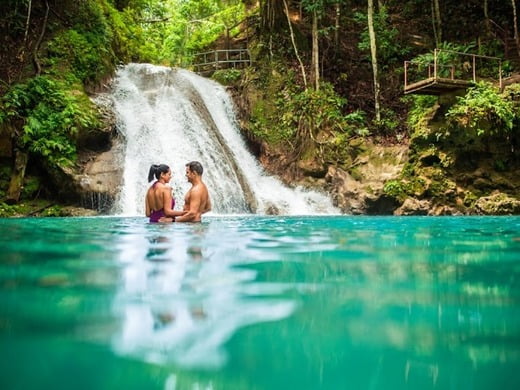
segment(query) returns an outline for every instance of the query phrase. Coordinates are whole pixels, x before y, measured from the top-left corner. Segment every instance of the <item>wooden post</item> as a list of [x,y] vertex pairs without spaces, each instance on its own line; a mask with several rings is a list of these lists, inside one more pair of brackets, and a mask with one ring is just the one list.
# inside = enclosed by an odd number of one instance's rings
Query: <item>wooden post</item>
[[502,79],[502,73],[501,64],[501,60],[499,60],[499,84],[500,90],[501,92],[503,88]]
[[407,86],[407,71],[408,61],[404,61],[404,86],[405,90]]
[[472,55],[473,59],[473,82],[476,82],[476,68],[475,70],[476,64],[476,56],[474,55]]
[[437,53],[438,49],[435,49],[434,52],[434,78],[436,81],[437,77]]

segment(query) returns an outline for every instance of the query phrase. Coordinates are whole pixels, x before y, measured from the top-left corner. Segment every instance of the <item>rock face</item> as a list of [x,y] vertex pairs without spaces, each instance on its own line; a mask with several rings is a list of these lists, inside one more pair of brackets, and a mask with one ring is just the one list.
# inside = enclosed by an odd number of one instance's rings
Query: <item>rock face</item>
[[115,125],[116,121],[111,105],[111,101],[106,95],[100,94],[93,99],[100,111],[104,126],[100,129],[90,130],[78,135],[78,143],[79,155],[77,164],[72,167],[47,167],[47,171],[51,184],[55,189],[55,194],[58,198],[97,212],[106,213],[110,211],[118,194],[122,179],[123,167],[123,143],[117,136]]
[[506,194],[495,191],[491,196],[482,197],[477,200],[475,205],[475,209],[478,214],[491,215],[516,215],[520,214],[520,200]]
[[391,146],[385,146],[374,145],[367,142],[363,153],[354,160],[350,173],[340,168],[330,166],[326,178],[331,188],[332,195],[336,204],[344,213],[351,214],[387,215],[392,215],[399,205],[395,199],[386,195],[383,190],[385,183],[389,180],[397,178],[407,160],[408,149],[405,145]]
[[82,205],[88,208],[97,210],[101,212],[108,212],[112,207],[117,196],[122,183],[123,165],[123,157],[122,153],[123,147],[122,143],[117,139],[112,142],[113,146],[109,151],[104,152],[89,159],[83,167],[82,172],[74,177],[75,182],[79,183],[81,201]]

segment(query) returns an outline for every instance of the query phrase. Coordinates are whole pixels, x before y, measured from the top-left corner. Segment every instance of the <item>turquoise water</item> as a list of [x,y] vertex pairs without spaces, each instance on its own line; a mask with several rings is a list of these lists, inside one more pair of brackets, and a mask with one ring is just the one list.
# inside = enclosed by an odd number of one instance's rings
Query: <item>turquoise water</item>
[[149,225],[144,218],[96,218],[0,219],[0,389],[440,389],[520,389],[520,217],[214,217],[201,224]]

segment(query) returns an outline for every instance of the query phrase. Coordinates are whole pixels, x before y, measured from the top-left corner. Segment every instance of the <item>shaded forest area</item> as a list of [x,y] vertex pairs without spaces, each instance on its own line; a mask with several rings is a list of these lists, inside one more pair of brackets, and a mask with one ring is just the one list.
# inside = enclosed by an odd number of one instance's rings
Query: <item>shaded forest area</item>
[[[356,159],[363,144],[410,144],[411,162],[401,177],[385,186],[385,194],[401,202],[411,196],[433,197],[428,187],[418,191],[416,177],[422,174],[412,165],[422,161],[419,155],[433,143],[438,147],[437,155],[424,159],[444,163],[443,180],[456,169],[461,153],[492,158],[482,146],[494,141],[516,151],[512,155],[500,156],[501,170],[514,170],[517,163],[519,116],[517,90],[498,91],[494,85],[482,85],[463,99],[451,96],[447,105],[436,96],[403,96],[404,61],[412,60],[419,64],[430,62],[434,48],[501,58],[502,76],[511,84],[519,67],[520,43],[518,35],[517,4],[516,0],[394,0],[263,0],[259,1],[219,0],[81,0],[5,0],[0,5],[0,105],[0,193],[3,214],[24,213],[13,206],[30,199],[47,199],[46,203],[79,203],[78,196],[58,189],[64,172],[81,170],[81,151],[97,152],[109,149],[113,127],[87,97],[102,89],[118,65],[130,62],[146,62],[174,66],[190,66],[196,52],[215,48],[246,47],[252,52],[254,66],[244,70],[228,69],[215,72],[214,78],[232,87],[243,119],[243,128],[260,158],[273,172],[286,174],[286,181],[302,180],[303,175],[322,179],[331,165],[355,176]],[[475,199],[493,190],[491,183],[487,188],[466,198]],[[424,129],[433,119],[437,120],[434,133]],[[330,185],[320,181],[315,184],[331,190]],[[281,156],[274,165],[269,156]],[[450,155],[449,160],[438,155],[443,153]]]

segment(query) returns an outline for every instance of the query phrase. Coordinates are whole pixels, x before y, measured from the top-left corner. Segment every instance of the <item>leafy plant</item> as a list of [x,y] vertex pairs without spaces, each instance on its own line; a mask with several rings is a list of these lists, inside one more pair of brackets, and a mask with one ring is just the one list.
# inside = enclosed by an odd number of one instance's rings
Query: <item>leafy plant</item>
[[221,84],[228,85],[232,84],[237,81],[241,78],[242,73],[240,69],[227,69],[223,70],[218,70],[213,73],[212,78],[221,83]]
[[416,129],[419,124],[436,103],[437,103],[438,99],[436,96],[428,95],[412,95],[404,98],[405,102],[407,101],[411,103],[411,106],[408,112],[407,125],[412,129]]
[[[374,16],[374,25],[377,42],[377,49],[380,62],[386,66],[395,62],[404,55],[408,54],[409,50],[408,48],[400,43],[398,39],[399,33],[397,29],[391,25],[387,8],[384,6],[379,8],[378,12]],[[361,34],[360,40],[358,44],[358,48],[363,51],[368,52],[370,49],[370,42],[368,30],[368,27],[365,27]],[[354,16],[357,23],[367,26],[367,13],[356,12]]]
[[65,83],[54,80],[47,76],[39,76],[29,80],[25,83],[14,86],[0,101],[2,109],[0,116],[0,123],[10,122],[14,125],[22,123],[21,127],[14,126],[19,133],[18,142],[20,147],[42,157],[45,160],[53,164],[68,164],[76,158],[76,150],[74,138],[80,128],[99,126],[95,112],[87,102],[83,101],[86,97],[73,91]]
[[485,134],[496,134],[502,132],[508,132],[512,130],[515,116],[512,103],[501,96],[497,88],[486,82],[479,82],[474,87],[470,88],[464,96],[458,98],[457,103],[450,108],[446,115],[448,122],[452,127],[475,131],[477,136],[481,136]]

